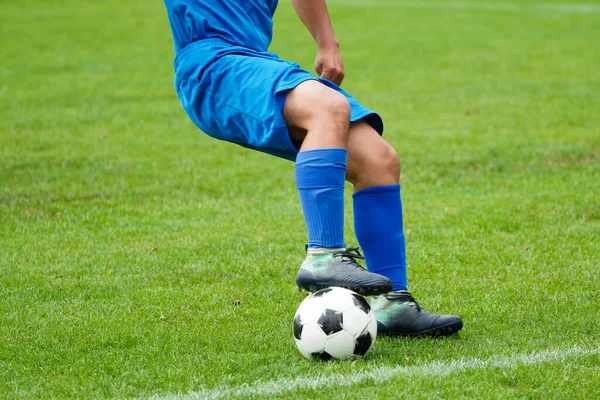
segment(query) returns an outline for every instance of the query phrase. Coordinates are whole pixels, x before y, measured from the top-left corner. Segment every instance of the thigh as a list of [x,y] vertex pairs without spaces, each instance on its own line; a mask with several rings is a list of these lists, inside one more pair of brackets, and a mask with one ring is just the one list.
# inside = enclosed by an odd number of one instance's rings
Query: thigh
[[363,122],[375,132],[380,135],[383,134],[383,122],[381,118],[378,114],[364,106],[351,95],[336,85],[329,81],[315,77],[313,82],[306,82],[290,90],[285,94],[286,98],[285,105],[283,108],[283,112],[291,138],[295,144],[299,146],[307,135],[307,131],[306,126],[297,121],[309,120],[311,116],[311,107],[306,104],[318,104],[324,101],[332,103],[337,103],[339,99],[335,96],[343,96],[350,107],[349,123]]
[[[308,74],[293,74],[299,67],[266,53],[253,53],[246,50],[238,51],[229,48],[207,65],[203,65],[201,60],[196,61],[187,59],[184,66],[179,68],[176,80],[176,88],[184,108],[190,117],[201,130],[210,136],[287,159],[294,160],[298,150],[290,138],[282,113],[285,92],[304,80],[313,77]],[[207,54],[200,52],[193,57],[205,58]],[[297,80],[290,83],[290,79]]]
[[[187,114],[202,131],[213,137],[294,161],[306,132],[301,129],[292,128],[290,132],[283,116],[283,110],[288,94],[301,83],[310,80],[316,80],[325,86],[342,94],[348,99],[351,109],[350,122],[364,120],[374,129],[381,134],[383,130],[383,124],[379,115],[363,106],[349,94],[331,82],[316,77],[296,64],[281,59],[271,53],[261,53],[237,46],[225,45],[214,45],[214,40],[207,43],[198,42],[185,52],[185,57],[178,56],[176,63],[176,73],[175,84],[178,95]],[[289,137],[292,133],[294,140]]]

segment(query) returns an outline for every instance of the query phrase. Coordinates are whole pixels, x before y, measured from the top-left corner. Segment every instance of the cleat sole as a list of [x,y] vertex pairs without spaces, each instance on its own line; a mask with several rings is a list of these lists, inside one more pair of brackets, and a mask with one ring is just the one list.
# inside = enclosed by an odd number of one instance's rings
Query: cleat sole
[[341,283],[325,284],[308,284],[298,283],[298,290],[301,292],[306,292],[313,293],[318,291],[324,289],[335,286],[347,289],[353,291],[358,294],[364,297],[372,296],[376,298],[381,295],[390,291],[389,287],[385,286],[379,286],[369,287],[349,285]]
[[463,322],[462,321],[453,322],[446,325],[440,327],[436,327],[428,330],[417,332],[403,333],[405,332],[389,332],[381,325],[383,324],[378,323],[378,335],[385,336],[394,337],[429,338],[437,338],[449,336],[453,335],[457,333],[461,330],[463,326]]

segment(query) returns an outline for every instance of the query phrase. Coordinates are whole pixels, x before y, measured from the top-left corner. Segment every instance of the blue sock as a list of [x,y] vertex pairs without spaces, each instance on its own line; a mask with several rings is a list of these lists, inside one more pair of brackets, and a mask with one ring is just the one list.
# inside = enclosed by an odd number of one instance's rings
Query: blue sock
[[400,185],[371,187],[354,193],[353,198],[355,233],[359,244],[363,251],[369,271],[383,275],[392,280],[394,290],[407,290],[406,257],[406,248],[403,227],[402,205],[400,194]]
[[333,248],[340,248],[345,247],[344,238],[344,189],[346,169],[347,150],[342,148],[331,148],[305,151],[298,153],[295,166],[296,183],[299,193],[308,232],[308,247]]

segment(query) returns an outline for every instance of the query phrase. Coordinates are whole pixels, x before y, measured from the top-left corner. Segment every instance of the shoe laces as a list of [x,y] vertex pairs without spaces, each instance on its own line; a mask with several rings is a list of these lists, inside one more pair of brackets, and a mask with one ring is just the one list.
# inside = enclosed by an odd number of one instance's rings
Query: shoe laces
[[334,252],[332,256],[340,258],[344,262],[350,265],[361,268],[362,269],[366,269],[356,260],[359,259],[364,260],[364,256],[360,252],[358,247],[353,248],[348,248],[343,251]]

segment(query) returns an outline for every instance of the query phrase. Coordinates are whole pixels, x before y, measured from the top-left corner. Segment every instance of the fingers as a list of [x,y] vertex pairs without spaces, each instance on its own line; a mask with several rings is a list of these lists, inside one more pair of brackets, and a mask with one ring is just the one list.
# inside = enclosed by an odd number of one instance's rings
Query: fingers
[[326,79],[334,83],[339,86],[340,86],[345,76],[345,73],[343,69],[339,68],[333,68],[327,69],[323,68],[321,72],[317,71],[318,72],[320,77],[324,79]]
[[342,82],[345,76],[345,71],[340,52],[338,48],[321,48],[318,53],[315,62],[315,69],[320,78],[329,80],[339,86]]
[[339,86],[340,86],[345,76],[344,66],[340,63],[331,63],[331,65],[329,66],[321,64],[317,64],[315,67],[316,71],[320,78],[326,79],[334,83]]

